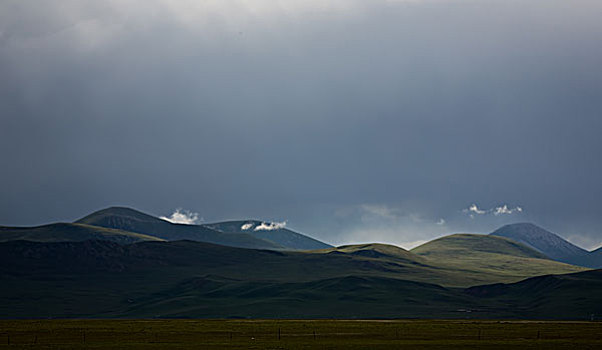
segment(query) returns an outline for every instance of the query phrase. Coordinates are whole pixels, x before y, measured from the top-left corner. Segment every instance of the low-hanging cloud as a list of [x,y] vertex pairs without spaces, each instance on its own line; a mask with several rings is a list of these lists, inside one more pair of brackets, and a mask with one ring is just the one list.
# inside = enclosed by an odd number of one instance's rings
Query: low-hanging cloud
[[181,208],[177,208],[169,217],[161,216],[160,219],[176,224],[181,224],[192,225],[196,224],[199,220],[199,214],[193,212],[182,210]]
[[254,231],[269,231],[281,229],[285,228],[286,224],[286,220],[282,222],[271,222],[269,223],[263,222],[259,225],[254,228]]

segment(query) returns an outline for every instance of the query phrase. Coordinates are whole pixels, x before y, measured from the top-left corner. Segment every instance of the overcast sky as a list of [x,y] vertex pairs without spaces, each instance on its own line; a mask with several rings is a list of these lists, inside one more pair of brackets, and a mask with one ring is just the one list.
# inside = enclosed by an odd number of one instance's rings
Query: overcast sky
[[198,214],[199,221],[251,218],[287,222],[287,226],[333,244],[379,241],[408,247],[444,234],[458,232],[489,232],[507,222],[532,221],[586,248],[598,247],[602,241],[602,6],[601,0],[168,0],[48,1],[2,0],[0,8],[0,225],[29,225],[72,220],[111,205],[130,206],[155,215],[169,215],[178,207]]

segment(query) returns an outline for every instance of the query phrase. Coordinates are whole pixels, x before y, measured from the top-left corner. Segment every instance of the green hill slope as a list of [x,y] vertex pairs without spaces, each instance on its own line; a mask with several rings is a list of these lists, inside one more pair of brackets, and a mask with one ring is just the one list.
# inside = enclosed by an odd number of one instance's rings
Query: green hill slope
[[162,239],[155,237],[137,233],[114,229],[93,226],[82,224],[59,223],[34,227],[0,227],[0,242],[23,240],[42,242],[82,241],[89,240],[107,240],[122,244],[127,244],[142,241],[162,241]]
[[348,245],[321,250],[317,252],[328,254],[346,254],[371,258],[378,258],[400,260],[418,264],[423,264],[426,262],[424,258],[416,254],[410,252],[402,248],[393,245],[373,243],[368,244]]
[[479,255],[483,253],[493,253],[528,258],[548,259],[545,255],[531,248],[507,238],[497,237],[475,234],[455,234],[433,240],[411,250],[413,253],[425,256],[439,256],[437,257],[451,256],[455,257],[460,254],[467,254]]
[[439,266],[465,274],[464,276],[474,276],[474,280],[484,284],[494,276],[498,281],[513,282],[529,277],[550,274],[563,274],[584,271],[588,269],[549,260],[545,255],[526,246],[503,237],[471,234],[456,234],[437,239],[412,249],[411,253],[416,254]]

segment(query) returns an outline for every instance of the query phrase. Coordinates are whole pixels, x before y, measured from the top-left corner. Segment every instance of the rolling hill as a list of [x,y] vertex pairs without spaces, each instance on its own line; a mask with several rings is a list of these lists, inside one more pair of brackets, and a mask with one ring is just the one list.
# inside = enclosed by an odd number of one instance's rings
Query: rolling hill
[[210,276],[185,281],[174,288],[146,297],[142,303],[126,310],[125,315],[148,317],[159,314],[179,318],[183,317],[206,318],[318,318],[377,318],[428,317],[436,314],[448,317],[457,317],[462,314],[457,311],[458,307],[473,306],[471,298],[455,291],[432,284],[382,277],[351,276],[339,277],[303,282],[278,283],[265,281],[228,281]]
[[94,226],[84,224],[56,223],[34,227],[0,227],[0,242],[23,240],[41,242],[85,241],[88,240],[107,240],[122,244],[132,243],[142,241],[162,241],[162,239],[155,237],[137,233],[114,229]]
[[[594,308],[602,291],[599,275],[590,274],[568,280],[562,290],[553,288],[553,283],[535,284],[525,288],[532,292],[525,301],[517,300],[521,293],[516,284],[479,287],[493,292],[442,286],[432,282],[449,278],[455,282],[464,275],[475,273],[445,267],[445,261],[433,266],[427,257],[420,257],[396,247],[363,245],[312,252],[275,251],[237,248],[192,241],[160,242],[145,242],[123,245],[108,241],[48,242],[11,241],[0,244],[0,317],[195,317],[201,318],[244,317],[319,318],[446,317],[452,318],[535,317],[582,318],[582,310]],[[564,293],[575,293],[573,300],[580,302],[577,311],[559,315],[555,307],[561,304]],[[549,305],[535,310],[538,295],[549,295]],[[501,276],[492,271],[490,281],[498,280]]]
[[264,222],[255,220],[248,220],[244,221],[228,221],[202,225],[221,232],[234,233],[245,233],[253,236],[257,238],[270,241],[287,248],[299,250],[311,250],[328,248],[333,246],[307,236],[285,228],[272,227],[268,224]]
[[[233,221],[202,225],[174,224],[128,208],[109,208],[92,214],[72,224],[61,223],[29,228],[0,228],[0,317],[185,317],[218,318],[223,317],[338,318],[427,317],[517,317],[582,318],[586,312],[597,312],[600,298],[592,295],[602,291],[602,276],[598,272],[552,260],[540,251],[517,241],[496,235],[455,234],[434,240],[409,251],[392,245],[371,243],[333,247],[282,227],[258,221]],[[602,254],[600,249],[588,255]]]
[[[414,288],[419,295],[422,288],[447,292],[445,288],[433,285],[427,280],[446,278],[437,269],[426,266],[415,266],[410,262],[398,261],[394,258],[384,260],[350,254],[333,254],[247,249],[237,248],[192,241],[150,242],[122,245],[106,241],[64,242],[52,243],[22,241],[0,242],[0,301],[0,317],[153,317],[157,315],[172,317],[234,317],[280,313],[291,317],[305,315],[326,316],[330,308],[340,308],[339,313],[348,305],[347,314],[376,315],[387,308],[387,299],[395,294],[395,286],[404,285],[406,289]],[[367,306],[379,293],[383,294],[382,305],[371,311]],[[333,304],[345,289],[350,301],[337,306]],[[421,303],[407,296],[399,295],[398,302],[406,298],[416,305]],[[390,281],[382,285],[371,285],[372,281]],[[366,311],[352,311],[363,305]]]
[[590,319],[592,317],[599,319],[602,314],[602,270],[593,270],[572,274],[539,276],[511,284],[500,284],[477,286],[469,288],[464,293],[480,299],[481,303],[488,305],[486,312],[499,314],[503,317],[556,318]]
[[[584,268],[558,262],[549,259],[543,254],[533,249],[509,239],[489,235],[467,234],[456,234],[433,240],[411,250],[410,252],[423,257],[438,264],[458,271],[462,271],[467,275],[481,276],[496,275],[499,280],[505,278],[507,282],[514,281],[534,276],[548,274],[560,274],[584,271]],[[484,278],[481,283],[487,283]]]
[[333,254],[345,254],[374,258],[392,259],[397,260],[406,261],[417,264],[424,264],[426,259],[416,254],[414,254],[402,248],[393,245],[383,244],[371,243],[369,244],[347,245],[321,250],[320,253]]
[[182,240],[189,240],[219,244],[228,246],[249,248],[268,249],[283,249],[286,248],[273,242],[242,233],[226,233],[215,230],[205,226],[197,225],[174,224],[147,214],[129,208],[119,207],[113,207],[95,212],[75,222],[78,223],[133,232],[139,233],[156,237],[169,241]]
[[489,234],[493,236],[505,237],[524,244],[544,254],[553,260],[581,266],[596,268],[602,267],[602,260],[596,253],[592,254],[586,250],[576,246],[557,235],[531,223],[517,223],[504,226]]
[[180,240],[189,240],[212,243],[235,247],[283,250],[309,250],[327,248],[332,246],[288,229],[273,227],[269,224],[257,220],[220,222],[211,224],[195,225],[175,224],[129,208],[119,207],[111,207],[91,214],[77,221],[79,223],[140,233],[171,241]]

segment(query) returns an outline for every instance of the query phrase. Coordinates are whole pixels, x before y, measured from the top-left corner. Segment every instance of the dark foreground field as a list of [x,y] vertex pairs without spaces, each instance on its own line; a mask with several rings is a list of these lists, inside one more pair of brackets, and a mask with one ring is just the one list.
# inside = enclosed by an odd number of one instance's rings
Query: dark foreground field
[[582,349],[602,349],[602,323],[595,322],[481,321],[408,320],[404,321],[326,320],[307,321],[284,320],[2,320],[0,324],[0,349],[46,348],[51,349],[133,349],[142,348],[165,349],[360,349],[423,348],[433,349],[470,348],[504,349],[511,348],[534,349],[565,348]]

